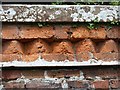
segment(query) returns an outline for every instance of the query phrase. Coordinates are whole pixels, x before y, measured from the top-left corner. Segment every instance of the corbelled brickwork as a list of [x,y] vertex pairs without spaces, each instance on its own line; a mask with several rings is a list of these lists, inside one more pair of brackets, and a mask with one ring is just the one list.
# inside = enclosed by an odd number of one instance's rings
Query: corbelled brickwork
[[109,30],[107,30],[105,25],[99,25],[98,29],[90,30],[84,25],[80,25],[77,27],[73,28],[72,25],[52,25],[40,27],[36,26],[38,25],[22,24],[15,24],[5,23],[3,24],[2,35],[3,42],[2,57],[2,62],[15,61],[13,60],[22,61],[26,61],[28,62],[37,60],[40,57],[45,60],[50,62],[54,60],[58,62],[61,61],[65,61],[65,60],[81,62],[90,60],[91,59],[106,61],[110,62],[111,61],[117,61],[120,59],[118,55],[118,52],[120,47],[119,43],[120,35],[119,36],[120,31],[120,27],[118,26],[114,26]]
[[[86,27],[86,25],[81,24],[76,27],[73,27],[72,24],[65,24],[59,25],[59,23],[55,25],[56,24],[52,24],[45,26],[40,27],[35,23],[36,24],[26,23],[3,23],[2,32],[2,51],[0,55],[2,65],[6,64],[7,67],[11,63],[12,66],[17,66],[17,64],[21,67],[24,63],[25,64],[22,68],[10,68],[10,67],[3,69],[1,73],[2,73],[0,78],[2,78],[2,87],[7,89],[8,88],[15,88],[34,89],[38,88],[41,89],[45,88],[50,89],[56,88],[63,89],[63,88],[68,89],[72,89],[95,90],[104,90],[119,89],[120,87],[120,79],[119,81],[120,73],[119,64],[120,56],[119,58],[120,42],[120,27],[118,26],[113,26],[110,30],[105,26],[107,25],[100,24],[98,25],[98,29],[94,29],[90,30]],[[60,66],[65,66],[69,65],[71,67],[48,67],[44,68],[40,67],[36,68],[29,68],[25,65],[28,65],[30,67],[35,66],[42,66],[43,63],[43,66],[55,66],[55,65]],[[83,65],[87,65],[82,67],[81,68],[81,64],[78,64],[78,67],[73,67],[75,64],[72,65],[71,62],[74,63],[87,62],[82,64]],[[106,65],[113,65],[114,61],[118,63],[114,66],[97,66],[97,65],[104,65],[103,62]],[[85,63],[90,63],[92,65],[93,62],[95,66],[87,66],[88,64]],[[39,60],[39,62],[33,64],[30,62],[37,62],[35,61]],[[98,63],[98,61],[103,61],[99,64]],[[60,63],[57,65],[56,62]],[[69,63],[67,64],[63,64],[65,63]],[[112,62],[111,64],[109,63]]]

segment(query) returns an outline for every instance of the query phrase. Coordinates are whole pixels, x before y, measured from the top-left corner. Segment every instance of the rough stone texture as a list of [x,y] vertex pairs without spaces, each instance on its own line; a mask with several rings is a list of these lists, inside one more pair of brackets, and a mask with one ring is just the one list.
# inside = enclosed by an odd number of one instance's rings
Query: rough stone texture
[[[97,20],[98,21],[106,22],[115,20],[118,21],[118,17],[119,9],[118,11],[119,6],[106,6],[101,5],[97,6],[93,5],[61,5],[63,6],[57,5],[14,5],[10,4],[12,5],[3,5],[0,7],[1,11],[0,10],[1,16],[1,20],[5,22],[39,22],[52,22],[56,21],[58,22],[62,21],[73,22],[89,22]],[[103,16],[100,16],[104,14],[104,18]]]

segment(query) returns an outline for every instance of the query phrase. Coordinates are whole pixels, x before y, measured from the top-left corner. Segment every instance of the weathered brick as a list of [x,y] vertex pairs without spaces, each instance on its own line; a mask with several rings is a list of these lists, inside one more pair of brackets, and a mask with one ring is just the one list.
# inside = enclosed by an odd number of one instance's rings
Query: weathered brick
[[71,38],[77,39],[80,38],[88,38],[89,36],[89,31],[86,27],[82,26],[80,26],[82,27],[74,28],[73,35],[72,33]]
[[2,38],[5,39],[19,39],[19,30],[17,26],[15,25],[10,25],[12,24],[8,25],[10,24],[4,24],[2,30]]
[[9,41],[3,42],[3,49],[2,47],[3,54],[23,54],[24,53],[23,46],[20,42],[16,40],[11,40],[13,41]]
[[83,89],[88,90],[91,88],[92,89],[90,86],[91,85],[89,81],[84,80],[82,81],[67,81],[68,85],[69,88],[76,89],[82,89],[85,90]]
[[25,44],[25,53],[28,54],[33,54],[46,53],[50,53],[51,49],[47,43],[40,39],[36,39],[36,40],[28,42]]
[[21,25],[20,27],[20,31],[19,35],[22,39],[26,38],[25,39],[40,38],[52,38],[55,34],[55,33],[52,26],[47,26],[39,27],[35,25]]
[[86,40],[81,41],[76,44],[76,52],[77,54],[83,52],[93,52],[91,53],[96,52],[95,49],[95,44],[92,40],[88,39],[84,39]]
[[[48,77],[55,78],[68,78],[76,76],[78,76],[79,78],[80,74],[80,70],[67,70],[62,69],[58,70],[48,70],[47,73]],[[71,72],[72,72],[72,73],[71,74]]]
[[25,86],[24,82],[19,82],[11,81],[13,82],[8,82],[4,84],[4,88],[7,89],[16,89],[14,88],[19,89],[21,88],[21,89],[25,88]]
[[21,72],[24,77],[29,79],[40,78],[44,78],[44,70],[22,70]]
[[40,35],[39,33],[39,38],[52,38],[55,34],[55,33],[52,26],[45,26],[40,28],[39,27]]
[[67,32],[69,31],[70,27],[68,26],[55,26],[54,35],[55,33],[54,37],[57,39],[68,39],[69,34]]
[[21,57],[22,61],[29,62],[37,60],[39,58],[39,54],[34,54],[30,55],[22,55],[22,59]]
[[109,79],[114,78],[112,79],[118,78],[118,73],[116,69],[117,68],[105,67],[98,67],[100,68],[96,67],[92,68],[93,67],[89,68],[91,67],[83,69],[82,68],[82,72],[83,72],[86,79],[91,79],[89,78],[94,79],[97,77],[99,77],[103,79]]
[[28,39],[31,38],[38,38],[40,34],[39,27],[32,25],[20,25],[19,28],[20,26],[20,30],[19,34],[20,38]]
[[76,54],[76,59],[78,62],[87,61],[90,59],[92,59],[91,54],[93,53],[88,52],[84,52],[82,53]]
[[73,52],[74,52],[72,47],[72,43],[68,41],[63,41],[59,42],[56,42],[52,44],[53,49],[53,53],[67,54],[73,54]]
[[110,87],[113,89],[120,89],[120,80],[114,79],[112,80],[110,80]]
[[107,80],[101,80],[99,81],[94,81],[93,84],[96,90],[98,89],[99,90],[109,90],[109,81]]
[[111,52],[111,53],[116,52],[118,52],[118,43],[113,40],[109,40],[105,41],[105,42],[100,44],[101,50],[100,48],[100,53]]
[[99,27],[99,28],[95,30],[96,29],[90,30],[89,31],[90,35],[89,33],[90,36],[88,37],[95,39],[105,39],[106,37],[106,32],[104,27]]
[[116,26],[114,26],[109,30],[107,30],[107,37],[110,38],[119,38],[119,31],[120,27]]
[[0,54],[1,57],[2,55],[2,59],[0,61],[3,62],[10,62],[15,60],[20,61],[21,59],[21,55],[17,54]]
[[21,71],[17,70],[2,70],[2,79],[5,80],[13,80],[21,77]]
[[60,83],[58,83],[46,82],[38,80],[33,80],[31,81],[26,84],[26,88],[30,88],[35,89],[33,88],[37,89],[38,88],[43,89],[48,88],[46,89],[50,88],[48,89],[52,88],[50,89],[55,88],[60,88],[58,89],[62,88]]
[[94,58],[98,60],[109,61],[118,61],[119,60],[119,56],[118,53],[94,53]]
[[63,61],[67,60],[72,61],[74,60],[74,55],[72,54],[62,54],[56,53],[52,53],[50,54],[43,54],[41,55],[42,59],[46,60],[47,61],[53,61],[51,60],[58,61]]

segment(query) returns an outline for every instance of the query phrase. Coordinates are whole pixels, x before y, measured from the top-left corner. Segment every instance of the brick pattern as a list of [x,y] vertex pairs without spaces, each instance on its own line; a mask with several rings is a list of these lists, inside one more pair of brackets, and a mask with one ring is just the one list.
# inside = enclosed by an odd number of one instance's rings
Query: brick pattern
[[91,89],[100,90],[105,90],[116,89],[120,89],[120,86],[119,73],[116,73],[119,71],[119,67],[113,67],[109,66],[105,67],[101,67],[97,66],[99,67],[88,67],[67,69],[66,68],[60,69],[61,68],[41,69],[42,68],[36,69],[26,69],[28,68],[22,69],[16,69],[16,70],[8,68],[10,69],[6,70],[8,69],[3,70],[2,75],[2,83],[5,89],[6,88],[23,88],[27,89],[48,88],[56,88],[63,89],[61,88],[78,89],[84,89],[93,90]]
[[38,25],[22,24],[15,24],[5,23],[3,24],[2,35],[3,45],[2,55],[0,55],[3,58],[0,61],[4,62],[5,61],[11,61],[16,60],[20,61],[20,60],[29,62],[31,61],[35,61],[40,56],[47,61],[53,61],[51,60],[60,61],[64,61],[66,60],[73,61],[75,60],[79,62],[86,61],[90,60],[88,59],[93,59],[107,61],[118,61],[119,59],[118,52],[120,47],[119,42],[120,44],[120,34],[119,36],[120,31],[120,27],[118,26],[113,26],[112,29],[108,30],[106,30],[105,25],[99,25],[98,29],[96,30],[89,30],[86,26],[82,25],[75,28],[72,27],[72,25],[52,25],[40,27],[36,26]]

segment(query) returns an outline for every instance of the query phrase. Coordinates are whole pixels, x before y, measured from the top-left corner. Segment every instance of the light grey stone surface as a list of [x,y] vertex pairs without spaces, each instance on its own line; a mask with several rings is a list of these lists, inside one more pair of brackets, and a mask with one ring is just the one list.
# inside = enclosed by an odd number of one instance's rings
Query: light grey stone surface
[[24,5],[16,4],[6,4],[8,5],[3,4],[0,8],[0,12],[1,18],[3,22],[88,22],[95,21],[104,22],[115,21],[119,21],[119,6],[101,5],[28,5],[22,4]]

